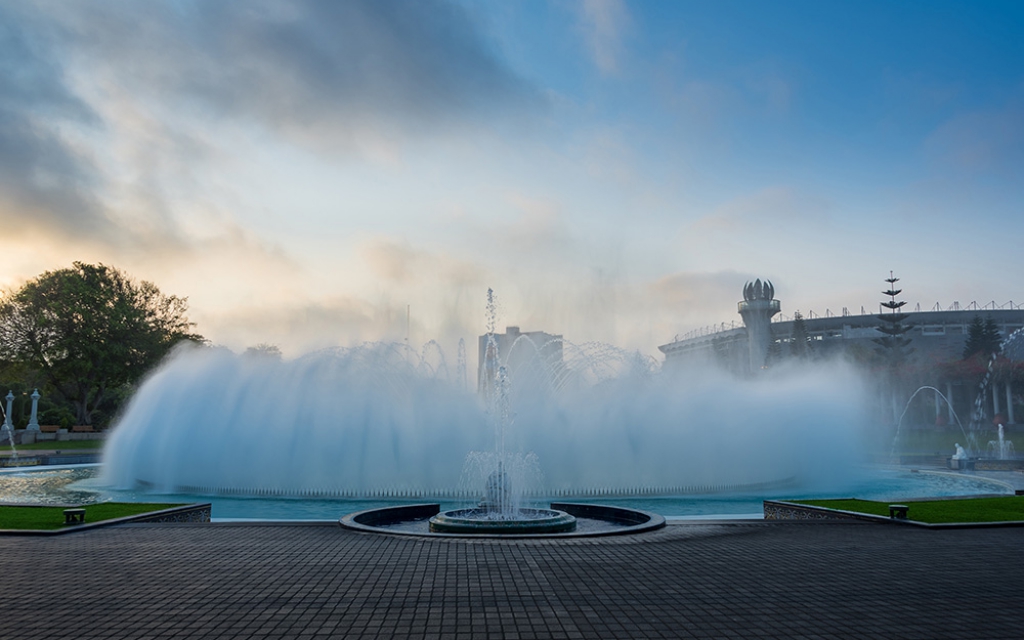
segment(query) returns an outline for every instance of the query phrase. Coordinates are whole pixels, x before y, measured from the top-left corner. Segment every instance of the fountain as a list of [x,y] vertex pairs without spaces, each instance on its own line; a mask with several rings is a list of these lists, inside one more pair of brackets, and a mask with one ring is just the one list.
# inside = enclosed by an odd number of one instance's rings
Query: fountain
[[[496,403],[492,414],[496,423],[495,432],[495,450],[493,456],[481,456],[470,453],[466,461],[492,461],[491,470],[487,476],[484,500],[474,508],[445,511],[429,519],[429,530],[436,533],[491,534],[545,534],[570,532],[576,529],[576,517],[556,509],[528,508],[521,505],[521,483],[516,485],[511,482],[507,469],[514,462],[519,462],[516,467],[521,469],[532,456],[521,456],[514,461],[505,450],[505,434],[512,420],[512,412],[509,403],[509,384],[506,366],[485,366],[485,370],[497,369],[494,398]],[[496,352],[490,343],[486,352],[489,358],[493,358]],[[488,290],[489,301],[493,299],[493,292]],[[493,309],[493,303],[487,307]]]
[[998,440],[988,441],[987,449],[989,456],[999,460],[1008,460],[1014,457],[1014,446],[1012,441],[1005,439],[1004,426],[1001,422],[998,426]]
[[[967,442],[971,441],[972,437],[963,426],[960,420],[948,398],[938,389],[932,386],[925,385],[918,388],[909,398],[898,420],[895,434],[890,453],[890,465],[899,464],[899,459],[897,455],[897,450],[903,421],[910,408],[913,401],[921,392],[930,390],[934,392],[938,398],[945,402],[948,409],[956,421]],[[958,443],[956,445],[957,455],[964,450]],[[955,457],[951,459],[957,460],[961,459]],[[967,458],[965,452],[963,459]]]
[[[354,348],[322,351],[289,362],[240,356],[220,348],[181,349],[143,383],[105,443],[102,482],[114,488],[169,493],[388,499],[480,500],[483,483],[470,487],[461,482],[468,452],[493,450],[493,437],[487,438],[489,420],[478,397],[447,378],[443,366],[402,345],[372,344]],[[587,382],[583,363],[609,364],[605,358],[583,358],[565,363],[556,388],[526,399],[527,383],[513,389],[517,428],[505,437],[508,450],[535,453],[542,477],[522,490],[527,498],[570,498],[730,493],[801,481],[817,486],[851,478],[860,459],[864,403],[859,379],[852,370],[838,365],[814,367],[763,380],[736,379],[720,371],[654,375],[624,367],[618,375]]]
[[[557,350],[523,335],[499,351],[491,348],[481,367],[491,380],[477,394],[467,389],[465,342],[458,346],[457,366],[449,370],[443,349],[433,340],[420,351],[405,343],[380,343],[318,351],[293,360],[261,358],[215,348],[181,347],[141,385],[106,441],[98,487],[104,490],[206,496],[241,496],[384,502],[438,501],[449,512],[434,520],[439,532],[461,518],[478,525],[521,528],[527,520],[539,531],[566,530],[587,520],[583,507],[565,502],[665,496],[749,495],[771,489],[840,488],[861,477],[864,392],[859,375],[841,363],[822,363],[745,379],[714,369],[660,373],[649,359],[599,343],[576,344],[558,338]],[[497,303],[489,292],[487,333],[494,336]],[[638,525],[638,517],[621,510],[613,518]]]

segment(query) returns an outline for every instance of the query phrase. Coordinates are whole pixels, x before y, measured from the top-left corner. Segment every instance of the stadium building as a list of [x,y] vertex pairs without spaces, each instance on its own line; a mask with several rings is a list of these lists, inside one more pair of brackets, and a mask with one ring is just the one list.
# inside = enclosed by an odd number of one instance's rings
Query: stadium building
[[[947,309],[936,305],[930,309],[903,310],[912,353],[907,363],[908,375],[921,385],[936,386],[951,400],[952,407],[940,405],[936,395],[937,420],[953,422],[953,409],[964,422],[970,415],[978,383],[970,367],[960,366],[971,323],[976,318],[994,321],[1003,340],[1024,326],[1024,306],[1012,303],[980,305],[974,302],[963,307],[956,302]],[[679,367],[715,364],[738,373],[748,373],[792,356],[800,345],[794,345],[795,318],[784,315],[770,283],[757,281],[744,287],[744,299],[738,306],[744,321],[724,323],[693,331],[657,348],[665,355],[664,367],[667,371]],[[861,307],[860,314],[852,314],[845,307],[839,315],[828,312],[823,316],[810,313],[801,319],[807,342],[802,347],[811,358],[840,356],[870,366],[878,348],[875,340],[881,337],[879,315],[890,312],[880,306],[878,313],[869,313]],[[994,375],[984,409],[990,417],[1001,416],[1010,424],[1019,416],[1024,423],[1024,384],[1016,380],[1019,374]],[[1004,354],[1010,362],[1024,360],[1024,331],[1007,346]]]

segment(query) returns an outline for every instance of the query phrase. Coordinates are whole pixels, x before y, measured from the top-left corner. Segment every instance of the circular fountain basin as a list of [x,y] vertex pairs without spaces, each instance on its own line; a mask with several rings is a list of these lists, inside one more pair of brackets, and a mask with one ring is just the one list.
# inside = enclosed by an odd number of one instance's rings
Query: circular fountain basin
[[[614,506],[573,503],[551,503],[551,509],[526,510],[565,515],[573,519],[574,529],[549,530],[529,530],[519,527],[501,530],[493,528],[487,529],[478,526],[468,529],[441,531],[434,528],[433,521],[437,516],[447,516],[477,509],[462,509],[441,513],[439,504],[418,504],[372,509],[349,514],[340,519],[339,524],[345,528],[366,532],[420,536],[517,538],[580,537],[632,534],[653,530],[665,526],[665,517],[654,513]],[[545,526],[553,524],[554,518],[539,517],[539,521]],[[504,521],[505,525],[516,521]],[[493,519],[491,523],[502,523]]]
[[506,517],[483,508],[469,508],[447,511],[438,514],[429,519],[429,531],[437,533],[475,534],[480,533],[503,534],[539,534],[562,533],[575,531],[577,523],[575,517],[563,511],[551,509],[539,509],[531,508],[519,509],[515,518]]

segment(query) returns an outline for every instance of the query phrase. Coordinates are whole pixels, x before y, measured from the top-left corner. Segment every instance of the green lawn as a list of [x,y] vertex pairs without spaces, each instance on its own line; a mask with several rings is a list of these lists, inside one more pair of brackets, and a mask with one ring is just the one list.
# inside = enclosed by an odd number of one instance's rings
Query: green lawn
[[[59,441],[37,442],[32,444],[20,445],[15,445],[18,452],[27,451],[50,450],[99,450],[103,448],[104,440],[71,440],[69,441]],[[10,454],[10,449],[9,445],[2,445],[0,448],[0,454]]]
[[[955,523],[978,522],[1024,521],[1024,496],[1006,496],[1001,497],[924,501],[920,502],[914,501],[902,503],[909,507],[908,518],[916,521],[930,523]],[[840,500],[801,500],[794,503],[889,517],[888,505],[892,502],[880,502],[855,499],[844,499]]]
[[[51,530],[64,528],[64,507],[34,506],[0,506],[0,529],[28,529]],[[85,523],[91,523],[160,510],[184,505],[178,504],[135,503],[114,503],[85,504]]]

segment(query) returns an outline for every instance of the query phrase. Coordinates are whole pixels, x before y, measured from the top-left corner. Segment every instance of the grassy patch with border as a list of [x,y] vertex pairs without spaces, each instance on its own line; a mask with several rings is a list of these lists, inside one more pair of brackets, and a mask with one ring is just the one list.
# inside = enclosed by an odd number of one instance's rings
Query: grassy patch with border
[[[99,450],[103,448],[104,440],[70,440],[68,441],[47,441],[15,446],[19,453],[26,451],[51,450],[86,450],[90,449]],[[10,448],[7,444],[0,453],[10,453]]]
[[[928,501],[913,501],[899,502],[908,506],[908,519],[928,523],[960,523],[983,522],[1024,521],[1024,496],[1007,496],[1003,497],[972,498]],[[860,513],[889,516],[888,506],[897,502],[893,501],[882,502],[853,499],[840,499],[836,500],[795,500],[794,503]]]
[[[65,528],[63,511],[67,507],[37,506],[0,506],[0,529],[41,530],[53,530]],[[111,502],[85,505],[79,508],[86,509],[85,520],[87,524],[181,506],[184,504],[143,503],[119,503]]]

